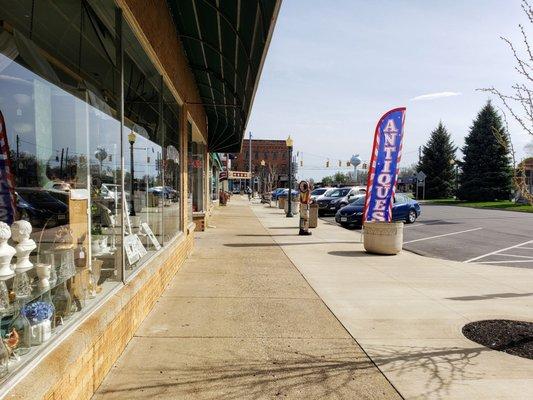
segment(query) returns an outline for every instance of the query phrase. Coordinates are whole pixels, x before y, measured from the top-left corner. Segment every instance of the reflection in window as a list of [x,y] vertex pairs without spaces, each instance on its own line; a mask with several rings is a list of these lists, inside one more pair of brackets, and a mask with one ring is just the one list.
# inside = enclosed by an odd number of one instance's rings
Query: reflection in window
[[[42,349],[41,344],[78,316],[80,312],[110,291],[121,277],[120,232],[121,211],[120,168],[120,125],[116,119],[115,86],[116,71],[114,61],[108,54],[114,54],[113,35],[104,24],[93,25],[97,17],[87,3],[81,1],[57,2],[42,0],[34,8],[29,1],[0,1],[0,140],[1,144],[0,177],[0,335],[10,337],[9,345],[16,357],[9,362],[9,370],[14,371]],[[9,268],[10,262],[17,266],[14,271]],[[30,337],[30,331],[40,333]]]

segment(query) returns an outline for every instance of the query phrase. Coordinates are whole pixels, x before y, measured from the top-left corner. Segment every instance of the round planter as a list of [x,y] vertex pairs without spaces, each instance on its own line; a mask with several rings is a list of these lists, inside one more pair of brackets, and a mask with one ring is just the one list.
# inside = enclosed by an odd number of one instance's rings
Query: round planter
[[394,255],[399,253],[402,249],[403,237],[403,222],[391,222],[393,223],[383,222],[371,221],[364,223],[364,247],[367,252],[371,253],[389,255]]

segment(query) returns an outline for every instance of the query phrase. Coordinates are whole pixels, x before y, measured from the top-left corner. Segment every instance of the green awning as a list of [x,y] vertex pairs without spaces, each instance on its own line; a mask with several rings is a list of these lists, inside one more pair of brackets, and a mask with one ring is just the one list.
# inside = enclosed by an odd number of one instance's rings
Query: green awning
[[213,152],[240,152],[241,144],[262,68],[282,0],[167,0],[175,22],[191,68],[194,73],[200,96],[208,117],[208,151]]

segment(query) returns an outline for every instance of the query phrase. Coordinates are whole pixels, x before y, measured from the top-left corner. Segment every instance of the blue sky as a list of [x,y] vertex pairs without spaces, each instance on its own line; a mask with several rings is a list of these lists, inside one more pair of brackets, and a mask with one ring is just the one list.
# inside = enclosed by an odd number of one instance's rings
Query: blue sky
[[[403,0],[339,0],[331,1],[305,0],[284,0],[261,78],[248,126],[255,138],[285,139],[290,133],[295,142],[295,149],[303,155],[304,167],[299,173],[300,178],[318,178],[335,173],[337,168],[324,169],[325,160],[329,158],[333,166],[340,160],[346,161],[356,152],[366,161],[369,157],[376,122],[385,111],[398,106],[407,106],[403,167],[417,161],[419,145],[423,145],[440,120],[444,122],[457,146],[461,147],[475,115],[490,96],[475,89],[492,86],[510,92],[510,87],[518,78],[510,51],[498,36],[506,36],[519,44],[518,22],[527,25],[518,0],[445,0],[441,1]],[[515,147],[521,157],[526,154],[524,147],[532,138],[520,130],[517,124],[511,123],[510,127]],[[439,94],[418,100],[414,98],[429,94]]]

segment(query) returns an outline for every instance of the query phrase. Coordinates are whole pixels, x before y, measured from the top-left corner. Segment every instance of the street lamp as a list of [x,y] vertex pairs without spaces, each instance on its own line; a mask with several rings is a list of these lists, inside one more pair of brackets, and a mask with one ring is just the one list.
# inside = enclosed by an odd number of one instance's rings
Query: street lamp
[[128,141],[130,144],[130,181],[131,179],[130,186],[130,216],[136,216],[134,205],[134,144],[136,140],[136,135],[132,130],[128,135]]
[[261,167],[261,172],[260,176],[261,180],[261,184],[262,188],[261,187],[263,194],[265,191],[265,186],[264,182],[265,174],[264,175],[265,166],[266,164],[264,159],[262,159],[260,163]]
[[289,179],[288,202],[288,210],[286,216],[287,217],[293,217],[292,212],[292,159],[293,141],[290,136],[286,139],[286,144],[288,149],[289,159]]

